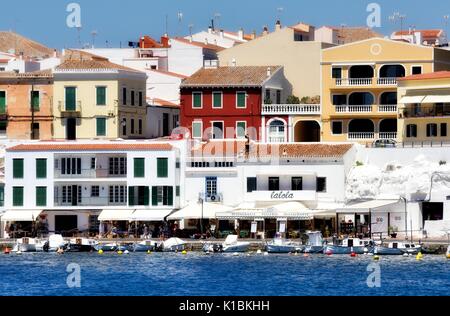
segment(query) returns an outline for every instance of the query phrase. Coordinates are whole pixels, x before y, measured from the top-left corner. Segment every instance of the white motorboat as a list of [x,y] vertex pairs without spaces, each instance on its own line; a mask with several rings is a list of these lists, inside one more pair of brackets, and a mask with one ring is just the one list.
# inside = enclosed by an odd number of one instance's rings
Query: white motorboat
[[131,251],[138,252],[146,252],[155,250],[157,244],[155,241],[149,240],[145,240],[138,243],[133,244],[130,248],[131,248]]
[[55,252],[59,250],[60,249],[66,249],[68,245],[68,242],[63,239],[62,235],[56,234],[49,236],[49,239],[44,243],[43,247],[43,251],[48,252]]
[[350,253],[361,254],[368,253],[373,251],[374,242],[372,240],[355,238],[344,238],[339,244],[331,245],[325,245],[323,252],[326,254],[352,254]]
[[219,243],[205,243],[203,246],[203,251],[206,252],[228,252],[232,253],[237,252],[246,252],[251,244],[248,242],[242,242],[238,241],[238,236],[236,235],[228,235],[223,243],[217,244]]
[[305,254],[306,253],[322,253],[324,248],[323,244],[323,240],[322,233],[319,231],[311,231],[306,233],[307,237],[308,235],[308,240],[304,249]]
[[167,252],[173,252],[182,251],[185,249],[185,245],[186,243],[181,239],[176,237],[172,237],[162,242],[161,248],[162,246],[162,251]]
[[407,254],[416,254],[421,251],[421,246],[417,244],[405,242],[389,242],[386,246],[380,245],[376,245],[373,250],[373,253],[379,255],[402,255],[406,253]]
[[95,250],[95,246],[98,245],[98,241],[91,239],[79,237],[75,238],[71,238],[67,248],[67,251],[72,252],[89,252]]
[[302,252],[304,248],[299,242],[294,242],[290,240],[284,239],[280,237],[276,238],[275,238],[269,242],[266,243],[266,251],[269,253],[289,253]]
[[35,252],[42,251],[43,249],[43,243],[41,240],[34,238],[24,237],[17,240],[16,243],[11,251],[14,252]]

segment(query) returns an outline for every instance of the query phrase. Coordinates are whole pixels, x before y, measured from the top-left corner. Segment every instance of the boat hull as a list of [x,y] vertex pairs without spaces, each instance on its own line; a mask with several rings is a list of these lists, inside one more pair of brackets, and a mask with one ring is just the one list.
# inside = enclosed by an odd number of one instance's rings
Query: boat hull
[[37,248],[35,244],[16,244],[11,251],[14,252],[37,252],[38,250],[38,246]]
[[152,245],[135,244],[131,246],[132,251],[137,252],[143,252],[154,251],[156,246]]
[[324,247],[322,246],[307,246],[304,248],[304,252],[307,253],[323,253],[324,251]]
[[93,246],[89,245],[71,244],[70,243],[66,251],[71,252],[91,252],[95,250],[95,249]]
[[376,246],[373,251],[374,254],[381,255],[403,255],[404,253],[401,249],[397,248],[392,248],[380,246]]
[[303,247],[299,245],[281,245],[267,244],[266,247],[266,251],[269,253],[288,253],[301,252],[303,251]]
[[324,250],[322,251],[326,254],[330,253],[333,254],[349,254],[353,253],[358,254],[362,254],[367,253],[372,251],[371,247],[359,246],[352,247],[338,246],[330,245],[332,246],[325,246]]
[[222,252],[226,253],[241,252],[247,252],[250,245],[250,243],[241,243],[239,244],[233,245],[228,245],[224,246],[223,245]]

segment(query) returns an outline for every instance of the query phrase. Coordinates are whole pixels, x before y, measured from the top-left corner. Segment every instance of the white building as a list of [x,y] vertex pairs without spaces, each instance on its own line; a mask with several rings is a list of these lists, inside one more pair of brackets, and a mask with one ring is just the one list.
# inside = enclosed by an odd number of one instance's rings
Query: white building
[[180,150],[167,142],[118,141],[108,142],[44,142],[24,144],[10,147],[6,150],[5,165],[5,212],[1,218],[2,232],[6,229],[11,234],[11,224],[20,223],[22,230],[31,230],[31,221],[46,222],[48,231],[69,235],[76,232],[97,234],[99,230],[106,233],[104,226],[99,225],[99,221],[121,221],[125,230],[127,221],[148,222],[161,221],[180,205],[180,180],[181,176]]
[[185,39],[207,44],[212,44],[221,47],[225,48],[229,48],[241,43],[247,42],[247,41],[252,39],[250,35],[245,35],[242,28],[237,32],[232,32],[221,30],[216,30],[211,27],[209,27],[207,31],[201,31],[185,37]]

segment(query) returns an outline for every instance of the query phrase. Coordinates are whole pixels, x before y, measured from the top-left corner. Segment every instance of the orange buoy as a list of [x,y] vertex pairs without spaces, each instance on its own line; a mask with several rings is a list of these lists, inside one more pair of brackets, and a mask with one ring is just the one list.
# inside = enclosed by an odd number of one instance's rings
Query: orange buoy
[[331,250],[327,250],[326,253],[326,255],[330,255],[328,256],[332,255],[332,251]]
[[4,254],[10,254],[10,250],[7,246],[4,251]]
[[351,252],[351,256],[350,254],[351,257],[356,257],[356,253],[355,252]]

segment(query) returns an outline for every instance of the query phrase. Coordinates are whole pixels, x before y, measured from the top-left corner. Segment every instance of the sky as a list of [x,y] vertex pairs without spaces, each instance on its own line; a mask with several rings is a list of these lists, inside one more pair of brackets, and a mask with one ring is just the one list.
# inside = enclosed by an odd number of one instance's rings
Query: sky
[[[293,25],[300,21],[314,25],[353,26],[366,25],[367,16],[371,13],[365,11],[369,3],[378,3],[381,10],[381,26],[373,29],[388,36],[394,29],[400,29],[400,23],[391,21],[389,17],[395,12],[405,15],[403,30],[413,25],[417,28],[445,28],[444,15],[450,14],[450,0],[299,0],[89,0],[25,0],[23,1],[2,1],[1,12],[8,12],[0,20],[0,30],[12,30],[53,48],[79,47],[79,43],[85,44],[93,42],[92,30],[97,32],[94,41],[96,47],[116,47],[128,45],[128,41],[137,41],[140,36],[149,35],[158,39],[167,30],[170,36],[189,35],[189,24],[194,32],[207,28],[212,18],[216,15],[216,27],[234,31],[242,27],[248,34],[255,30],[260,33],[264,25],[268,25],[271,31],[278,17],[284,25]],[[67,5],[74,2],[79,3],[81,10],[81,30],[67,27],[66,18],[71,13],[66,12]],[[182,13],[182,20],[178,20],[178,12]]]

